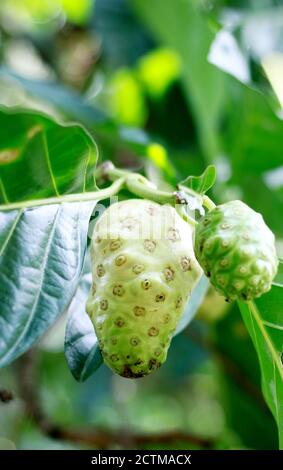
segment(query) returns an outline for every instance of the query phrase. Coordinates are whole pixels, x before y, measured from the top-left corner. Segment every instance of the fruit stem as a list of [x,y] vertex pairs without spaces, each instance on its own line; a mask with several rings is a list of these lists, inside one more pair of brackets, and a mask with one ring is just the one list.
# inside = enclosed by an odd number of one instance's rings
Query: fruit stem
[[138,173],[133,173],[129,171],[118,169],[110,162],[105,162],[99,167],[95,173],[95,178],[105,180],[114,181],[118,178],[125,177],[125,187],[132,193],[142,198],[149,199],[155,202],[162,204],[168,204],[175,205],[177,201],[176,193],[158,190],[157,186],[155,185],[146,178]]
[[209,211],[215,208],[216,206],[216,205],[208,196],[204,195],[202,198],[202,202],[203,206],[207,208]]
[[198,224],[198,222],[194,219],[188,215],[184,207],[185,206],[177,205],[176,208],[176,210],[182,219],[186,222],[193,227],[196,227]]
[[68,203],[77,202],[82,202],[107,199],[108,198],[114,196],[119,193],[119,192],[125,184],[125,178],[120,178],[115,181],[108,187],[104,189],[96,191],[74,194],[62,195],[62,196],[43,199],[23,201],[1,205],[0,206],[0,211],[7,211],[21,209],[26,209],[40,206],[44,206],[54,204]]

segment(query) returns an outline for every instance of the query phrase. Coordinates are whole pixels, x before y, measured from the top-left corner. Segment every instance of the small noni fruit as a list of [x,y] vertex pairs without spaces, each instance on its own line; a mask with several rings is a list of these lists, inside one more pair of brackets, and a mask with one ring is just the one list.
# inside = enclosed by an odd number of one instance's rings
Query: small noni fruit
[[253,210],[241,201],[236,200],[221,205],[208,212],[200,221],[197,227],[195,237],[195,250],[196,256],[205,273],[210,279],[213,286],[228,300],[240,299],[246,301],[260,296],[271,288],[272,281],[277,271],[278,261],[275,248],[275,239],[273,233],[266,225],[261,215]]
[[91,250],[93,273],[93,282],[86,308],[94,326],[105,362],[113,371],[124,377],[134,378],[143,376],[158,368],[166,359],[167,353],[172,337],[192,289],[198,281],[202,271],[194,256],[191,226],[182,220],[174,208],[145,200],[134,199],[113,204],[105,211],[97,223],[92,237]]

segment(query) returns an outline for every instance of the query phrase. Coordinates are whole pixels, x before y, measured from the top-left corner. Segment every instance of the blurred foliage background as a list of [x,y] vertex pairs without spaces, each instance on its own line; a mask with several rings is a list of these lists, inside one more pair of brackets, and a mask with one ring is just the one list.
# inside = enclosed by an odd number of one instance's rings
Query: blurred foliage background
[[[201,173],[207,164],[216,164],[218,173],[218,181],[212,196],[218,203],[239,197],[261,213],[278,237],[278,253],[283,255],[283,162],[282,81],[278,83],[278,74],[283,73],[283,6],[280,0],[106,0],[0,0],[0,105],[36,108],[60,119],[79,122],[87,128],[97,142],[101,161],[111,159],[118,165],[142,170],[164,189],[189,175]],[[210,289],[195,319],[172,343],[167,363],[150,377],[135,381],[116,377],[104,365],[85,383],[77,384],[68,370],[63,350],[65,314],[36,348],[7,368],[0,371],[0,449],[128,448],[156,448],[277,449],[278,441],[275,423],[262,397],[258,360],[236,305],[227,305]]]

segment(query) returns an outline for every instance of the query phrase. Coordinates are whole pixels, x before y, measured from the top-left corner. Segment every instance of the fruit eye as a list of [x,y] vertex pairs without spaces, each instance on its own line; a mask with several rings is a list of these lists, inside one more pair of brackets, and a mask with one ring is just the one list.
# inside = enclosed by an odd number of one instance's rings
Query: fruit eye
[[182,304],[182,297],[181,296],[177,298],[176,303],[176,308],[180,308]]
[[98,277],[103,277],[105,274],[105,270],[102,264],[99,264],[97,267],[97,273]]
[[124,264],[126,261],[126,256],[124,255],[120,255],[116,257],[115,262],[116,266],[120,266]]
[[159,332],[159,330],[155,327],[151,327],[148,331],[148,335],[153,337],[158,336]]
[[110,249],[111,251],[115,251],[119,249],[122,245],[122,242],[119,240],[115,240],[111,242],[110,245]]
[[125,291],[122,285],[118,284],[113,287],[113,294],[120,297],[124,295]]
[[181,260],[181,266],[183,271],[186,272],[191,270],[192,269],[191,266],[191,262],[190,258],[186,257],[183,257]]
[[146,279],[142,282],[142,286],[144,290],[148,290],[151,286],[151,282],[147,279]]
[[108,309],[108,301],[106,299],[102,299],[100,302],[100,306],[101,310],[105,310],[104,311]]
[[178,230],[173,228],[170,228],[168,231],[168,238],[169,240],[174,242],[182,240],[181,239],[180,234]]
[[141,307],[138,306],[134,307],[134,312],[135,316],[144,316],[146,312],[144,307]]
[[140,343],[140,339],[137,337],[133,337],[130,339],[130,343],[132,346],[136,346]]
[[115,320],[115,325],[119,327],[123,327],[125,324],[125,320],[124,322],[123,318],[120,317]]
[[172,268],[170,267],[166,267],[164,271],[164,275],[166,280],[169,281],[173,280],[175,276],[175,274]]
[[140,274],[144,269],[144,265],[140,264],[135,264],[132,269],[135,274]]
[[161,293],[163,294],[160,294],[156,295],[155,299],[157,303],[158,302],[163,302],[165,299],[165,294]]
[[147,251],[151,253],[155,250],[156,246],[156,242],[153,240],[145,240],[144,242],[144,246]]

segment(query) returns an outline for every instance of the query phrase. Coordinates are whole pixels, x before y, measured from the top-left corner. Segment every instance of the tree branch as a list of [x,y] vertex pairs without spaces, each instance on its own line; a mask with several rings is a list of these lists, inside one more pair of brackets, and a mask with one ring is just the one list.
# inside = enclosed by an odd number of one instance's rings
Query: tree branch
[[147,445],[161,444],[168,445],[172,445],[181,442],[190,446],[195,446],[203,448],[212,448],[214,444],[213,440],[201,437],[188,433],[180,431],[172,431],[165,433],[146,434],[132,433],[125,429],[121,429],[117,431],[113,431],[102,429],[70,429],[64,426],[58,425],[51,422],[42,409],[38,391],[38,379],[37,375],[38,367],[38,357],[35,349],[28,352],[19,359],[17,376],[19,384],[19,390],[25,405],[25,410],[27,414],[44,434],[54,439],[58,439],[93,447],[103,450],[110,449],[117,445],[125,449],[136,448],[142,448]]

